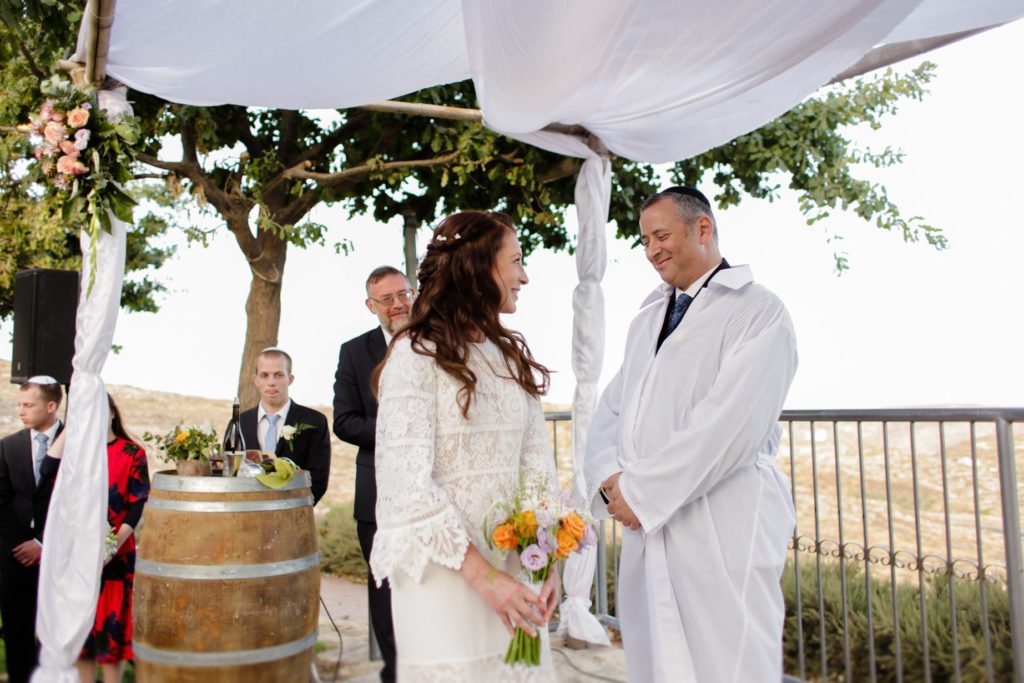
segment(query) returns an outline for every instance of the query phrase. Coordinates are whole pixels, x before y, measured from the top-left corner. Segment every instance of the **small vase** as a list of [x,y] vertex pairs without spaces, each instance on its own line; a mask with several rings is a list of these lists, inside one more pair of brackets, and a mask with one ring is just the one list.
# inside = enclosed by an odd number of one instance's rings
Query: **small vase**
[[211,472],[211,467],[209,462],[205,460],[179,460],[175,463],[178,476],[209,476]]

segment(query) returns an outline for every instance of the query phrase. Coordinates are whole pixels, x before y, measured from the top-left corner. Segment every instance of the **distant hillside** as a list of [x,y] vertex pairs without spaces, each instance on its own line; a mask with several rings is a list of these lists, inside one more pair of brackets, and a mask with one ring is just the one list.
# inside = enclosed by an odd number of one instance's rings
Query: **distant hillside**
[[[179,423],[199,423],[210,420],[220,434],[230,417],[231,401],[194,397],[173,393],[149,390],[127,385],[108,385],[108,390],[121,409],[128,431],[141,439],[144,432],[164,433]],[[332,436],[332,464],[329,488],[324,499],[329,506],[351,501],[354,481],[354,464],[356,449]],[[10,383],[10,361],[0,359],[0,376],[8,380],[0,385],[0,434],[7,434],[22,428],[17,412],[18,386]],[[168,464],[151,456],[150,471],[157,471],[170,468]],[[326,415],[330,423],[332,410],[325,406],[313,406]],[[60,413],[62,418],[66,407],[62,405]]]

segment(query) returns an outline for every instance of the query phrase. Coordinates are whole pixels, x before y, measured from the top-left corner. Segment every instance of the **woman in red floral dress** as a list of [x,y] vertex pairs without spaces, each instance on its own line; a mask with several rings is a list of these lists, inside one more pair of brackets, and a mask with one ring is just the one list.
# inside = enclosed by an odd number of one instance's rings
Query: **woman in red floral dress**
[[[101,665],[104,683],[120,683],[125,661],[133,659],[132,642],[132,593],[134,580],[135,548],[134,529],[138,525],[150,486],[145,451],[131,439],[124,427],[117,406],[108,395],[110,410],[107,456],[109,488],[107,522],[116,534],[116,553],[114,543],[109,543],[107,557],[101,578],[101,585],[94,625],[83,647],[77,667],[81,683],[95,683],[96,663]],[[41,477],[52,479],[56,477],[64,439],[57,439],[41,466]]]

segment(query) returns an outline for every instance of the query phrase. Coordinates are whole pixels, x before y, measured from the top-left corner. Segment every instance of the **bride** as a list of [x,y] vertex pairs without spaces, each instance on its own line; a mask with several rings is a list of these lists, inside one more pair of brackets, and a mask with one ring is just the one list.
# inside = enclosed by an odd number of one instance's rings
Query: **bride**
[[[399,681],[545,681],[554,679],[546,625],[559,601],[559,576],[554,570],[537,594],[514,577],[519,562],[512,553],[507,561],[489,551],[483,519],[495,501],[525,480],[555,485],[555,472],[539,397],[547,388],[549,371],[534,360],[521,334],[504,328],[498,314],[515,312],[519,290],[528,282],[515,229],[509,216],[493,212],[465,211],[446,217],[436,228],[419,271],[419,293],[406,328],[393,339],[379,376],[376,457],[378,529],[369,563],[377,583],[390,579]],[[515,626],[542,637],[541,667],[507,666],[502,662]]]

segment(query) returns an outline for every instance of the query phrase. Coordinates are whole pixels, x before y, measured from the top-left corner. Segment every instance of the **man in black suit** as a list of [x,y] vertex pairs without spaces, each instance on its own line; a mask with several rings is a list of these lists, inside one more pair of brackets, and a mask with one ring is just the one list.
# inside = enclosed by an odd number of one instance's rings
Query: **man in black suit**
[[243,412],[239,417],[243,438],[248,449],[257,449],[291,459],[299,468],[309,471],[314,502],[318,502],[327,489],[330,470],[331,447],[326,417],[320,412],[296,403],[289,398],[289,388],[293,381],[291,357],[281,349],[267,347],[257,355],[254,382],[260,394],[260,402],[257,407]]
[[52,377],[38,376],[21,385],[18,404],[20,418],[25,428],[0,440],[0,587],[0,616],[3,622],[9,683],[27,683],[38,660],[38,647],[35,636],[35,623],[40,562],[43,545],[43,535],[52,487],[39,486],[39,466],[48,449],[63,427],[56,414],[62,398],[61,386]]
[[[374,460],[377,402],[370,390],[370,376],[375,367],[383,360],[389,341],[408,319],[415,292],[402,272],[390,266],[383,266],[372,271],[366,282],[366,307],[381,321],[379,326],[341,345],[334,387],[334,433],[342,440],[357,446],[354,514],[362,553],[368,563],[376,530],[376,485]],[[395,677],[395,649],[391,610],[390,589],[386,581],[379,589],[371,575],[368,582],[369,601],[373,626],[385,664],[381,672],[382,681],[393,681]]]

